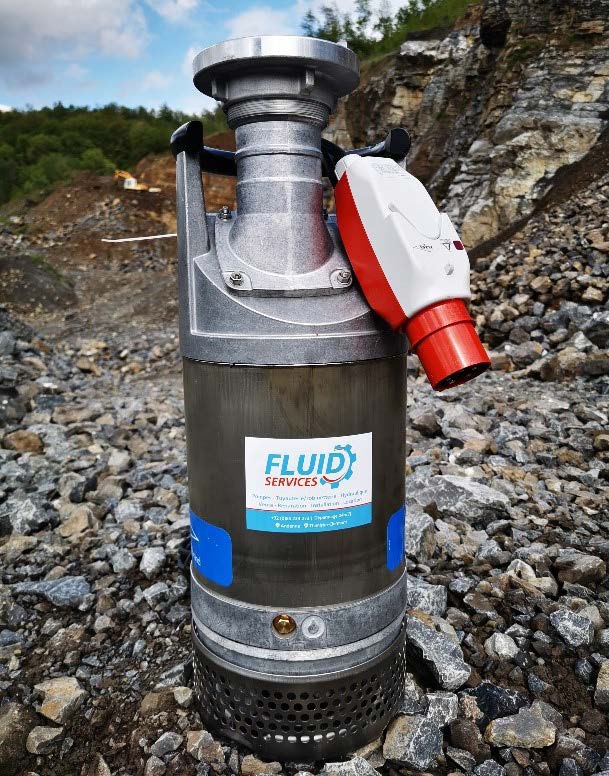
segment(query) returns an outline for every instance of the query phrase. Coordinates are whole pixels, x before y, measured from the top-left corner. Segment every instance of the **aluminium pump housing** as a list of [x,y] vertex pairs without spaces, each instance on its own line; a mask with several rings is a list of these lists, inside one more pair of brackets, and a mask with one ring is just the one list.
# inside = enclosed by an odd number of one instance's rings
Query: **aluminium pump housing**
[[[354,279],[332,215],[324,218],[322,198],[322,132],[338,99],[354,89],[359,79],[356,55],[344,45],[294,35],[235,39],[204,50],[194,60],[194,83],[200,91],[221,101],[236,138],[236,155],[204,148],[201,125],[194,121],[175,132],[171,143],[176,156],[180,315],[192,532],[192,603],[195,688],[202,716],[210,728],[271,758],[319,760],[346,754],[378,736],[396,712],[403,695],[405,667],[403,625],[406,599],[404,553],[405,340],[371,310]],[[237,175],[237,210],[205,215],[200,168]]]

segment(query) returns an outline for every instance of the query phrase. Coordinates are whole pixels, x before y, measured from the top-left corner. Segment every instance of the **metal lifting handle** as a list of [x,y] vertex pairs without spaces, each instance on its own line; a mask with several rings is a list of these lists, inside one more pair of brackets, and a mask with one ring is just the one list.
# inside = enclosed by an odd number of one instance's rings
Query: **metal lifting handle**
[[328,177],[334,188],[337,182],[337,178],[334,171],[336,164],[346,155],[357,155],[363,157],[389,158],[399,162],[404,160],[411,146],[411,139],[409,133],[403,128],[392,128],[384,139],[375,145],[357,149],[345,150],[336,144],[322,138],[321,148],[323,157],[323,174]]
[[[179,128],[171,135],[171,148],[174,156],[185,150],[192,154],[198,151],[201,170],[205,172],[236,177],[237,172],[235,154],[236,153],[203,145],[203,131],[201,121],[190,121]],[[389,158],[402,162],[411,147],[411,139],[409,134],[404,128],[395,128],[390,130],[385,139],[374,145],[357,149],[346,150],[334,143],[322,138],[321,145],[323,160],[323,173],[335,187],[337,180],[334,169],[339,160],[345,156],[353,154],[364,157],[378,157]]]

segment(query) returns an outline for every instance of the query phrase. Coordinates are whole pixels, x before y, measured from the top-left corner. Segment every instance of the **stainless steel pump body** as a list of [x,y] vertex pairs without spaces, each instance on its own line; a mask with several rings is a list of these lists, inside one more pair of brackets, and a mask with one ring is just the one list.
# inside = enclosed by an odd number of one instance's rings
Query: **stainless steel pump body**
[[[348,48],[330,42],[296,37],[258,37],[229,41],[201,52],[194,61],[196,87],[222,101],[237,142],[237,211],[205,216],[198,154],[183,151],[177,155],[177,193],[181,348],[184,358],[184,383],[192,530],[192,601],[195,685],[202,715],[209,727],[271,758],[319,760],[347,754],[380,734],[395,712],[403,693],[405,584],[403,553],[405,402],[405,342],[371,312],[353,279],[333,218],[323,216],[320,139],[338,97],[351,91],[359,81],[357,59]],[[365,439],[371,450],[371,494],[367,519],[355,526],[270,523],[266,514],[249,509],[248,446],[338,439]]]

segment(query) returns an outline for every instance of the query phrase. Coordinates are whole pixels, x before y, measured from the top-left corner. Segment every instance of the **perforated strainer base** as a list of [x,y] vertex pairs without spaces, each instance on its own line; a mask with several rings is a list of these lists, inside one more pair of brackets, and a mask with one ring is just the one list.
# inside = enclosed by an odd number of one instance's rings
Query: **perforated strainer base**
[[316,676],[294,677],[293,681],[288,677],[257,673],[238,668],[213,654],[199,641],[194,628],[194,675],[195,689],[203,719],[210,729],[256,751],[266,758],[284,760],[322,760],[347,754],[379,736],[395,714],[403,697],[405,674],[404,633],[387,649],[376,658],[349,670]]

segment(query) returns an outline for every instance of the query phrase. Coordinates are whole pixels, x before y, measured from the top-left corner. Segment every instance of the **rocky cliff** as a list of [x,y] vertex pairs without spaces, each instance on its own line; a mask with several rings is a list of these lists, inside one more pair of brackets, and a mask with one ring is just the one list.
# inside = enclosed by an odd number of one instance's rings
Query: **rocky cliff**
[[329,131],[338,143],[366,144],[396,124],[408,128],[414,140],[408,168],[426,183],[460,228],[465,244],[483,254],[499,239],[522,225],[532,213],[551,200],[567,198],[574,187],[609,170],[607,126],[609,122],[609,2],[605,0],[487,0],[481,5],[475,5],[453,30],[431,32],[423,39],[408,39],[398,52],[364,65],[360,87],[343,104]]

